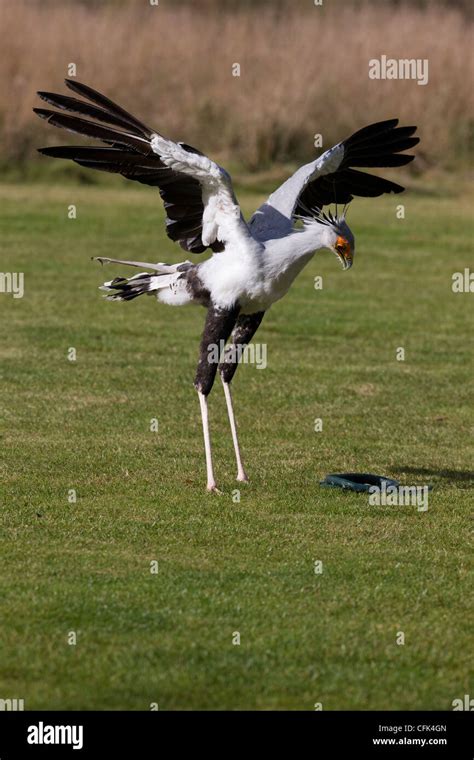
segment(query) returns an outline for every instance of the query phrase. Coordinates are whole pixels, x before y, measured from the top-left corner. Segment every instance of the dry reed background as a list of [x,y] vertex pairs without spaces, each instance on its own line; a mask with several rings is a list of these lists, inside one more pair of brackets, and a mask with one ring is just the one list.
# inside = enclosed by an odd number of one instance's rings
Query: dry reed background
[[[146,0],[96,3],[0,0],[0,143],[4,163],[24,162],[34,156],[35,145],[58,142],[58,134],[44,126],[31,113],[36,89],[62,90],[68,62],[77,63],[77,78],[110,95],[160,130],[221,157],[229,156],[248,168],[264,167],[275,161],[302,160],[313,154],[313,135],[321,131],[326,146],[370,121],[397,115],[406,123],[418,123],[423,140],[418,168],[438,164],[450,167],[468,154],[472,129],[472,22],[462,10],[433,3],[424,8],[417,3],[379,3],[326,2],[321,9],[309,2],[218,5],[214,3],[162,2],[155,8]],[[421,87],[413,81],[371,81],[368,77],[368,61],[383,54],[397,58],[429,58],[429,84]],[[241,65],[241,78],[231,76],[234,61]]]

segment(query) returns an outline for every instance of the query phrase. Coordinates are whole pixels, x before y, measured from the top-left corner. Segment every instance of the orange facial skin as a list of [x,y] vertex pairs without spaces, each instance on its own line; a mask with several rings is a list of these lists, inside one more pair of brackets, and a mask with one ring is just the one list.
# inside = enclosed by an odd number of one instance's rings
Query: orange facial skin
[[350,252],[350,246],[348,240],[341,236],[338,236],[335,246],[336,250],[344,256],[348,255]]

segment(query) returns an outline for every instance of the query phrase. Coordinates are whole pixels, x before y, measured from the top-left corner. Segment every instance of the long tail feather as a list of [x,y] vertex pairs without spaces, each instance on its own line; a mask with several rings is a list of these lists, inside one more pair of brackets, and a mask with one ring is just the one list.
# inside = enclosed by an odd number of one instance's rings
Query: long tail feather
[[180,262],[179,264],[169,265],[159,262],[155,264],[145,262],[115,259],[104,257],[94,257],[91,259],[97,261],[103,264],[111,264],[109,263],[119,264],[141,268],[150,269],[161,274],[171,274],[184,269],[184,265],[192,266],[192,262],[188,261]]
[[108,300],[115,300],[128,301],[144,294],[151,295],[162,289],[175,287],[178,279],[182,276],[178,271],[171,274],[160,274],[158,275],[142,272],[130,278],[117,277],[110,281],[103,284],[99,289],[111,294],[104,297]]

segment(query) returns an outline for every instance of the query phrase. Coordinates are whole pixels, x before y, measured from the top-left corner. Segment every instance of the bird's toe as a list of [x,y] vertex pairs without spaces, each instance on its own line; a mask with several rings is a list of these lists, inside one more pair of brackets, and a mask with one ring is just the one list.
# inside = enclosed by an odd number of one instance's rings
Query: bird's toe
[[210,493],[214,493],[221,494],[222,492],[217,488],[216,484],[208,484],[207,487],[207,491]]

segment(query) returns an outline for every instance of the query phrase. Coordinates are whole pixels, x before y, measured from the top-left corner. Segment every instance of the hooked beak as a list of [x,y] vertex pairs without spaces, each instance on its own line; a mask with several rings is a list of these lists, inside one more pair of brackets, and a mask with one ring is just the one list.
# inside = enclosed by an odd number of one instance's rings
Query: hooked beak
[[353,263],[353,257],[352,252],[348,251],[344,251],[337,247],[334,250],[336,254],[342,265],[344,271],[350,269]]
[[348,240],[343,235],[339,235],[336,240],[333,249],[340,261],[344,270],[348,270],[352,266],[353,260],[353,251],[351,246]]

